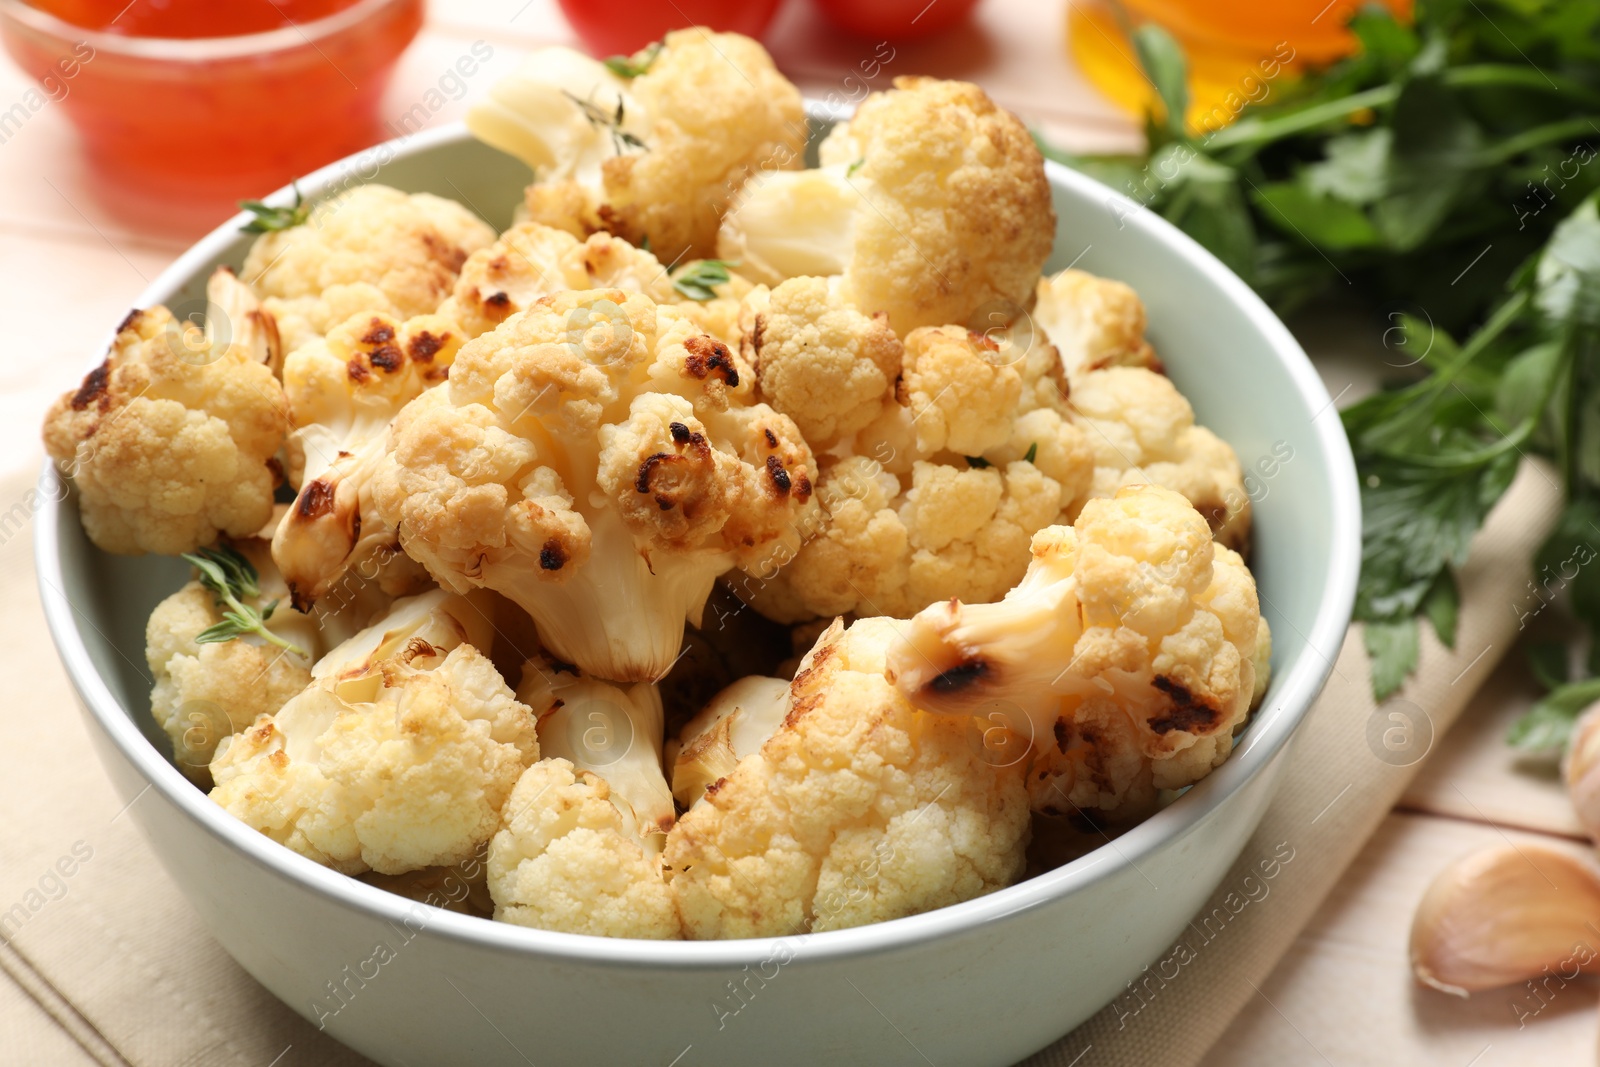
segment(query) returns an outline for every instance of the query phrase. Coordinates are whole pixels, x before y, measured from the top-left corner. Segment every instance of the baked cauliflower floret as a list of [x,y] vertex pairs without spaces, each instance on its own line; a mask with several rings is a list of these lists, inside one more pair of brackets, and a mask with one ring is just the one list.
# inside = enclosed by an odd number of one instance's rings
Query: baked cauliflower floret
[[746,37],[693,28],[667,34],[659,45],[635,57],[636,76],[621,76],[609,66],[564,47],[538,49],[469,111],[467,121],[475,136],[520,158],[534,168],[536,179],[526,192],[527,217],[582,237],[601,229],[651,249],[667,262],[713,256],[720,219],[748,177],[758,170],[799,167],[807,130],[800,93],[776,70],[764,48]]
[[408,401],[445,380],[462,339],[460,329],[449,317],[422,314],[402,322],[387,314],[361,313],[291,353],[285,360],[283,378],[295,428],[287,438],[291,481],[300,487],[295,502],[273,538],[273,555],[288,584],[296,609],[306,610],[354,565],[379,553],[399,563],[398,541],[393,527],[380,522],[370,499],[370,476],[384,454],[390,421]]
[[1193,408],[1166,376],[1140,367],[1115,366],[1074,377],[1069,405],[1095,456],[1091,497],[1109,497],[1128,484],[1153,483],[1183,494],[1205,518],[1220,543],[1238,551],[1247,548],[1251,522],[1250,502],[1235,451],[1208,429],[1195,425]]
[[250,726],[259,716],[275,712],[311,682],[310,665],[332,647],[356,633],[371,617],[387,607],[390,599],[371,583],[354,583],[337,604],[324,604],[309,616],[287,609],[288,590],[270,557],[270,527],[257,536],[204,552],[200,558],[232,567],[239,588],[227,591],[263,617],[262,631],[232,631],[233,637],[216,633],[231,607],[220,592],[195,579],[157,605],[146,625],[146,657],[155,683],[150,696],[153,717],[173,741],[175,763],[200,784],[209,785],[208,766],[219,741]]
[[953,597],[979,601],[995,600],[1020,579],[1027,565],[1031,534],[1072,514],[1090,489],[1094,457],[1083,431],[1071,421],[1064,404],[1028,409],[1038,399],[1022,354],[961,326],[917,329],[906,338],[896,386],[872,422],[854,433],[849,456],[823,455],[818,490],[821,513],[817,528],[775,577],[762,573],[734,582],[738,592],[771,618],[786,622],[845,613],[907,617],[931,603]]
[[219,534],[246,538],[272,518],[275,458],[288,426],[285,396],[271,369],[259,359],[266,316],[238,315],[227,332],[211,329],[199,340],[164,307],[133,311],[122,324],[105,361],[51,407],[43,425],[44,445],[60,471],[78,487],[81,519],[89,538],[103,550],[124,554],[154,553],[175,555],[212,543]]
[[[347,874],[394,874],[462,862],[481,849],[498,828],[501,809],[524,768],[539,755],[532,714],[516,700],[488,658],[468,643],[448,649],[412,638],[390,656],[321,677],[279,710],[222,744],[212,764],[213,800],[238,818],[300,854]],[[337,648],[329,656],[342,663],[348,659]]]
[[1255,671],[1265,663],[1263,627],[1253,579],[1237,553],[1214,543],[1204,520],[1182,496],[1163,488],[1139,484],[1085,505],[1075,527],[1054,526],[1035,535],[1028,575],[1001,602],[987,605],[945,602],[917,614],[889,658],[889,672],[906,698],[931,711],[970,715],[982,708],[1009,705],[1018,714],[1007,724],[1032,744],[1028,788],[1034,809],[1048,814],[1138,817],[1154,807],[1161,793],[1197,782],[1225,759],[1259,692]]
[[771,284],[800,275],[843,275],[845,299],[866,313],[884,312],[901,337],[916,327],[971,323],[976,313],[993,304],[1017,311],[1026,305],[1054,240],[1055,220],[1042,158],[1023,124],[969,83],[901,77],[890,92],[870,94],[850,121],[837,125],[820,147],[821,169],[797,173],[773,172],[753,180],[723,223],[717,254],[737,261],[752,280]]
[[458,320],[469,338],[484,334],[541,298],[565,290],[614,288],[643,293],[658,303],[668,303],[676,298],[666,270],[651,253],[605,233],[594,233],[584,241],[565,231],[533,221],[515,224],[488,247],[475,252],[463,265],[452,296],[440,310]]
[[409,194],[381,185],[363,184],[314,205],[305,224],[265,234],[253,244],[240,276],[264,298],[267,309],[275,315],[288,352],[360,312],[377,312],[405,318],[433,312],[448,295],[467,256],[494,241],[494,231],[459,203],[425,193]]
[[623,681],[652,680],[665,673],[679,652],[685,620],[697,621],[715,578],[734,566],[767,567],[776,556],[792,554],[811,500],[815,466],[792,421],[762,404],[749,404],[750,376],[730,347],[700,332],[675,310],[618,290],[594,290],[550,296],[460,350],[447,386],[414,400],[395,421],[390,451],[373,484],[383,521],[398,529],[405,548],[447,589],[493,588],[528,610],[550,652],[593,676]]
[[503,826],[494,836],[489,849],[488,884],[495,906],[494,919],[515,924],[572,933],[660,940],[680,937],[680,927],[673,896],[664,880],[659,859],[647,852],[626,825],[604,779],[592,773],[576,770],[568,760],[556,758],[538,761],[523,773],[504,808]]
[[1161,366],[1145,336],[1146,312],[1136,292],[1124,283],[1099,277],[1080,270],[1070,269],[1039,279],[1032,318],[1059,352],[1060,361],[1069,377],[1112,366],[1137,366],[1159,371]]
[[896,640],[896,623],[868,618],[845,630],[838,621],[824,633],[790,686],[784,723],[755,753],[741,760],[731,774],[712,785],[669,833],[666,857],[686,935],[695,939],[775,936],[859,925],[910,915],[980,896],[1009,884],[1022,870],[1030,820],[1020,764],[998,766],[986,759],[979,727],[972,719],[927,714],[912,707],[885,677],[885,655]]
[[716,694],[703,709],[685,724],[669,753],[672,765],[672,793],[677,802],[688,809],[715,782],[733,773],[739,760],[756,752],[780,728],[787,713],[789,682],[777,677],[747,676],[731,683]]
[[903,349],[883,314],[867,316],[844,303],[838,294],[838,279],[803,277],[787,280],[772,289],[757,287],[744,299],[740,314],[743,356],[755,370],[761,396],[780,412],[793,418],[813,449],[823,450],[861,429],[878,416],[900,373]]
[[542,756],[568,760],[577,770],[604,778],[627,833],[650,855],[659,855],[676,816],[672,794],[663,771],[664,709],[658,688],[650,681],[623,686],[581,676],[569,667],[541,658],[525,663],[516,695],[536,716]]

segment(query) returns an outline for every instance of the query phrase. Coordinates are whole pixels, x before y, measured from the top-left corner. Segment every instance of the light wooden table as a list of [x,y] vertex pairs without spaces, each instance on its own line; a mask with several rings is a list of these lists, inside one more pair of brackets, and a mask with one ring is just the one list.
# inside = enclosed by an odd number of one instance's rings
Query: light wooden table
[[[1596,1042],[1595,986],[1585,980],[1569,988],[1522,1030],[1511,1008],[1514,990],[1459,1001],[1412,984],[1404,951],[1411,911],[1430,878],[1446,861],[1480,846],[1535,838],[1579,847],[1580,836],[1552,765],[1521,765],[1501,741],[1505,727],[1537,693],[1513,649],[1498,674],[1426,761],[1411,789],[1262,990],[1265,995],[1235,1023],[1208,1061],[1211,1066],[1297,1063],[1472,1065],[1590,1062]],[[45,405],[79,378],[108,332],[145,286],[198,234],[167,222],[120,218],[103,204],[77,153],[73,132],[58,109],[47,106],[0,146],[0,292],[5,293],[6,345],[0,360],[0,477],[38,464],[37,426]],[[1134,127],[1091,91],[1064,58],[1064,5],[1038,0],[985,0],[973,28],[938,43],[898,45],[885,74],[923,73],[974,80],[1051,137],[1080,150],[1127,149],[1138,143]],[[534,45],[571,42],[552,0],[442,0],[433,5],[426,30],[403,61],[385,108],[397,117],[474,41],[487,40],[496,53],[469,88],[478,92]],[[875,45],[827,30],[803,0],[793,0],[769,37],[779,65],[811,96],[851,98],[857,83],[845,80]],[[1316,323],[1306,334],[1333,393],[1371,379],[1381,367],[1381,346],[1347,322],[1331,331]],[[0,111],[30,85],[9,63],[0,62]],[[42,1010],[5,987],[0,1020]],[[53,1063],[80,1058],[69,1041],[57,1052],[33,1050]],[[465,103],[453,100],[432,117],[435,124],[459,118]]]

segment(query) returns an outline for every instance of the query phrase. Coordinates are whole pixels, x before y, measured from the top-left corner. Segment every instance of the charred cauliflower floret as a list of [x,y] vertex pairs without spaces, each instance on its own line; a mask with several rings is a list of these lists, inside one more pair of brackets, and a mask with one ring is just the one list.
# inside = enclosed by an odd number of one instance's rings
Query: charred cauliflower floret
[[[311,682],[311,664],[333,646],[353,635],[375,614],[387,607],[390,599],[371,583],[354,583],[345,596],[307,616],[288,609],[288,588],[272,563],[268,528],[257,538],[242,539],[200,555],[203,563],[227,567],[235,580],[222,590],[204,574],[158,604],[146,625],[146,657],[155,683],[150,696],[153,717],[173,741],[175,763],[200,784],[209,784],[209,764],[219,740],[245,729],[261,715],[274,713]],[[263,618],[257,631],[226,626],[230,595]]]
[[400,643],[389,618],[374,625],[325,657],[336,668],[317,673],[313,683],[276,712],[222,743],[212,764],[212,800],[244,822],[300,854],[347,874],[394,874],[462,862],[476,853],[498,829],[501,809],[525,767],[539,756],[533,717],[515,698],[488,658],[465,640],[479,629],[477,610],[457,597],[434,594],[420,599],[433,607],[418,618],[415,601],[395,605],[413,635]]
[[1033,755],[1026,782],[1034,809],[1044,813],[1125,819],[1148,814],[1163,792],[1191,785],[1224,761],[1261,690],[1255,672],[1266,667],[1269,636],[1259,611],[1254,580],[1237,554],[1213,541],[1205,521],[1182,496],[1156,486],[1138,485],[1085,505],[1075,527],[1054,526],[1035,535],[1028,575],[1001,602],[986,605],[945,602],[918,613],[889,657],[889,671],[904,697],[926,710],[967,716],[981,708],[1010,707],[1017,714],[1006,724],[1027,737]]
[[43,430],[44,446],[59,470],[78,487],[81,519],[90,540],[106,551],[124,554],[153,553],[175,555],[212,543],[219,534],[247,538],[271,519],[277,453],[289,424],[286,400],[272,370],[260,360],[266,318],[239,314],[228,331],[209,330],[199,339],[163,306],[131,313],[123,322],[104,362],[86,376],[77,390],[63,395],[46,414]]
[[930,603],[955,597],[976,601],[995,600],[1020,579],[1027,566],[1029,539],[1037,530],[1064,519],[1088,492],[1093,474],[1093,454],[1083,431],[1071,420],[1064,403],[1030,409],[1040,395],[1024,355],[961,326],[917,329],[906,338],[895,386],[871,422],[853,435],[847,455],[822,455],[818,495],[822,518],[796,554],[776,575],[754,572],[733,580],[735,591],[769,617],[786,622],[846,613],[906,618]]
[[858,431],[877,418],[900,373],[903,348],[882,313],[870,317],[849,306],[840,298],[838,279],[803,277],[788,280],[769,290],[759,286],[744,299],[740,317],[743,355],[756,373],[761,396],[777,410],[792,417],[810,445],[819,451]]
[[538,49],[469,111],[467,123],[477,137],[529,163],[536,175],[526,194],[527,217],[583,237],[601,229],[650,248],[666,261],[713,256],[720,219],[748,177],[758,171],[800,167],[807,130],[800,92],[777,71],[765,50],[750,38],[695,28],[675,31],[625,64],[604,64],[567,48]]
[[663,877],[659,858],[649,853],[628,827],[604,778],[590,772],[576,770],[567,759],[541,759],[523,773],[505,807],[503,826],[494,836],[489,851],[489,888],[495,903],[494,919],[521,925],[572,933],[659,940],[680,937],[680,926],[673,897]]
[[[473,254],[463,267],[452,297],[439,307],[440,314],[455,318],[470,339],[489,331],[543,297],[565,290],[612,288],[641,293],[659,304],[670,303],[712,336],[738,347],[740,302],[752,286],[724,265],[690,261],[676,268],[678,282],[652,253],[602,231],[580,241],[564,230],[526,221],[512,227],[488,248]],[[694,287],[681,281],[688,277],[702,280]]]
[[1247,548],[1251,523],[1251,508],[1238,459],[1232,448],[1209,430],[1195,424],[1193,408],[1167,377],[1144,368],[1115,366],[1074,377],[1069,404],[1094,454],[1093,497],[1109,497],[1128,484],[1152,483],[1183,494],[1205,518],[1220,543],[1241,552]]
[[305,224],[265,234],[253,244],[240,276],[264,298],[265,306],[276,318],[286,351],[291,351],[358,313],[375,312],[405,318],[433,312],[449,295],[466,257],[494,241],[494,231],[459,203],[425,193],[409,194],[381,185],[365,184],[314,205]]
[[860,925],[910,915],[966,900],[1006,886],[1022,872],[1030,819],[1020,763],[1002,767],[986,759],[980,729],[972,720],[917,711],[885,677],[885,655],[897,639],[896,623],[873,619],[858,621],[847,630],[835,622],[806,658],[789,690],[783,725],[760,748],[707,790],[669,833],[666,856],[686,936],[697,939],[776,936]]
[[455,317],[471,338],[487,332],[540,299],[560,291],[613,288],[642,293],[658,303],[669,303],[675,298],[667,272],[652,254],[602,231],[582,241],[566,231],[535,222],[521,222],[505,232],[493,244],[469,257],[462,269],[451,299],[440,310]]
[[294,606],[304,612],[356,564],[377,558],[393,572],[404,565],[395,530],[379,521],[369,493],[372,473],[384,456],[390,422],[410,400],[444,381],[463,339],[455,321],[440,315],[421,315],[402,322],[385,314],[361,313],[288,355],[282,379],[294,427],[287,441],[291,482],[299,486],[296,498],[273,538],[273,556],[289,587]]
[[718,255],[738,261],[751,280],[771,284],[800,275],[843,275],[846,300],[866,313],[886,312],[895,331],[902,336],[917,327],[972,323],[975,315],[992,306],[1005,307],[1008,317],[1026,305],[1054,240],[1055,220],[1041,156],[1024,125],[969,83],[901,77],[890,92],[870,94],[850,121],[838,125],[820,147],[820,170],[767,173],[752,181],[722,225]]
[[399,531],[403,545],[446,589],[494,588],[532,614],[545,648],[591,675],[621,681],[653,680],[665,673],[679,652],[685,620],[697,621],[715,578],[734,566],[761,567],[794,550],[811,499],[816,467],[793,422],[762,404],[749,404],[750,374],[730,347],[702,333],[674,309],[619,290],[594,290],[550,296],[460,349],[447,385],[413,401],[396,420],[389,454],[373,482],[383,520]]

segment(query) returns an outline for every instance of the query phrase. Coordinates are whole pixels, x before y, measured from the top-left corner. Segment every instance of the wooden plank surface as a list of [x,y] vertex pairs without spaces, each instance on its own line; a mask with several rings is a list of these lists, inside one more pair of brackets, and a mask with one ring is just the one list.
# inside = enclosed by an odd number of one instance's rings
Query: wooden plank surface
[[[1595,989],[1577,984],[1520,1032],[1503,993],[1460,1001],[1413,986],[1405,964],[1405,934],[1415,902],[1439,866],[1476,846],[1533,838],[1575,844],[1578,833],[1551,762],[1521,762],[1501,743],[1504,729],[1538,692],[1513,654],[1453,731],[1439,742],[1403,801],[1263,990],[1262,1003],[1239,1019],[1208,1061],[1209,1067],[1231,1064],[1334,1063],[1479,1065],[1590,1060],[1596,1043]],[[0,285],[10,310],[7,354],[0,361],[0,475],[38,464],[37,424],[46,403],[81,375],[102,339],[144,286],[194,238],[196,222],[122,216],[78,156],[74,134],[58,108],[45,107],[0,149]],[[1134,127],[1090,91],[1063,56],[1065,5],[1031,0],[985,0],[973,28],[947,41],[897,46],[886,74],[926,73],[970,79],[1064,144],[1083,150],[1127,149],[1137,143]],[[432,5],[428,27],[402,63],[386,103],[386,115],[402,115],[464,49],[480,38],[494,46],[495,56],[468,88],[476,93],[536,45],[572,41],[551,0],[453,0]],[[806,0],[797,0],[782,14],[769,42],[781,66],[810,94],[850,96],[856,83],[846,81],[876,44],[832,33],[817,21]],[[1330,391],[1351,399],[1381,371],[1382,346],[1375,330],[1351,331],[1342,336],[1315,323]],[[0,62],[0,107],[20,97],[30,84],[9,62]],[[466,103],[456,99],[432,117],[433,124],[458,119]],[[37,1009],[0,999],[0,1017],[18,1018]]]

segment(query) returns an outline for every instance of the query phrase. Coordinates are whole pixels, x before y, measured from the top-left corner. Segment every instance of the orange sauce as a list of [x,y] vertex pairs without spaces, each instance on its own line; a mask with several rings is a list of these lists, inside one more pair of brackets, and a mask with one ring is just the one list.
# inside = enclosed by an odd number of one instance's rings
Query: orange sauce
[[140,37],[183,38],[223,37],[263,32],[322,18],[352,5],[355,0],[169,0],[30,0],[31,4],[79,27]]
[[[85,29],[85,41],[12,29],[4,42],[22,67],[47,89],[76,125],[90,159],[112,192],[160,198],[163,203],[206,202],[206,211],[270,191],[303,174],[386,138],[377,113],[394,63],[421,27],[424,0],[391,0],[339,30],[315,22],[360,2],[351,0],[134,0],[34,0],[35,6]],[[258,48],[244,35],[274,31]]]

